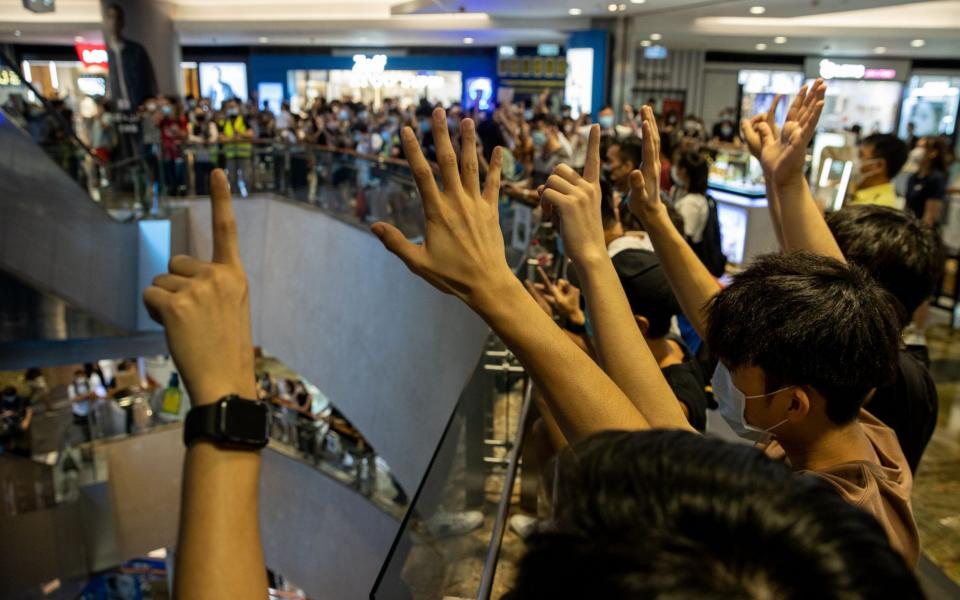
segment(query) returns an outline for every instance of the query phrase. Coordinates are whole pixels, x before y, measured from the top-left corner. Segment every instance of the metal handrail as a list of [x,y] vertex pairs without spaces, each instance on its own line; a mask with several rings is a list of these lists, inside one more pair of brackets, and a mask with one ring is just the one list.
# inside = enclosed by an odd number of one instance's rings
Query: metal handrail
[[525,424],[528,418],[532,400],[532,393],[533,385],[532,380],[528,380],[525,387],[524,400],[521,410],[517,435],[509,454],[507,470],[505,475],[489,545],[487,551],[477,595],[477,600],[489,600],[499,560],[499,556],[506,527],[506,521],[509,511],[525,435]]

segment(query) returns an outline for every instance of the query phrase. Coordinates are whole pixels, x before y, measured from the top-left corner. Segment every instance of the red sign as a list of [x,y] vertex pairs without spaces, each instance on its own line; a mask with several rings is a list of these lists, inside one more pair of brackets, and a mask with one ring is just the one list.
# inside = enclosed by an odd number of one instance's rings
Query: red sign
[[83,63],[84,67],[99,67],[104,69],[108,69],[108,54],[105,44],[85,43],[76,43],[75,47],[79,60]]

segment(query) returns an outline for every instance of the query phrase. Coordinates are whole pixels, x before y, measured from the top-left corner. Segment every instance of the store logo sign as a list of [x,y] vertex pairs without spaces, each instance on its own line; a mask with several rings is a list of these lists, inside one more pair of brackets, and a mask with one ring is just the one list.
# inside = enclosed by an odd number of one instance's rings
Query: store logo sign
[[835,63],[828,59],[823,59],[819,64],[819,75],[825,79],[856,79],[879,80],[892,80],[896,78],[896,70],[889,68],[869,68],[862,64],[849,63],[841,64]]
[[98,67],[107,68],[108,62],[108,53],[105,45],[101,44],[94,44],[78,43],[74,46],[78,57],[85,67]]
[[383,73],[385,69],[387,61],[387,56],[380,54],[369,57],[361,54],[353,55],[354,64],[352,70],[355,73]]

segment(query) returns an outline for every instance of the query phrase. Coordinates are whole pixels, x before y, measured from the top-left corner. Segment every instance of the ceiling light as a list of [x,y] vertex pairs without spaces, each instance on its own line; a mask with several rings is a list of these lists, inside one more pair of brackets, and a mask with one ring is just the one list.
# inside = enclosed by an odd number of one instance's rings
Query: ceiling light
[[618,6],[618,10],[621,11],[625,11],[626,9],[626,5],[624,4],[619,4]]
[[883,46],[879,46],[874,48],[874,53],[879,54],[883,54],[887,52],[887,48]]
[[474,43],[474,38],[470,37],[464,37],[463,39],[463,43],[469,45]]
[[650,47],[652,44],[653,43],[649,40],[644,40],[640,42],[641,47]]
[[761,51],[766,50],[767,48],[767,44],[763,43],[757,43],[755,46],[756,50]]
[[618,4],[609,4],[607,8],[609,9],[607,10],[611,12],[615,12],[618,10],[617,5]]
[[658,41],[662,39],[662,34],[656,33],[654,33],[650,35],[650,39],[654,41]]
[[765,13],[766,12],[766,8],[762,6],[754,6],[749,9],[750,14],[757,15],[761,15]]
[[570,8],[568,12],[570,16],[578,16],[582,14],[582,9],[578,8]]
[[783,36],[778,36],[774,38],[774,43],[779,44],[784,44],[787,42],[787,38]]
[[22,33],[21,30],[15,30],[14,32],[14,36],[17,37],[21,37]]
[[78,42],[83,42],[85,38],[81,35],[77,35],[74,37],[74,41],[80,43]]
[[925,40],[921,39],[915,39],[910,42],[911,47],[918,48],[925,46]]
[[259,43],[264,44],[269,42],[269,38],[265,36],[262,36],[258,38]]
[[647,1],[645,0],[630,0],[631,4],[643,4]]

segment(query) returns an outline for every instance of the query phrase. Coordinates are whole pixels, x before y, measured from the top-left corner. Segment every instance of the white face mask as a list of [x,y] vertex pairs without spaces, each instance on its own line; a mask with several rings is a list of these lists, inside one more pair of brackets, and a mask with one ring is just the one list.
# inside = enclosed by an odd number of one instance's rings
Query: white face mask
[[862,184],[864,180],[874,174],[875,165],[878,165],[881,159],[872,159],[864,160],[856,159],[853,161],[852,176],[852,180],[858,187]]
[[711,382],[714,396],[720,406],[719,411],[722,417],[739,437],[752,441],[762,443],[768,443],[772,436],[771,432],[789,420],[786,419],[766,429],[761,429],[747,423],[745,415],[746,400],[751,399],[768,397],[794,386],[788,386],[767,394],[751,396],[746,396],[734,385],[731,374],[725,365],[719,362]]

